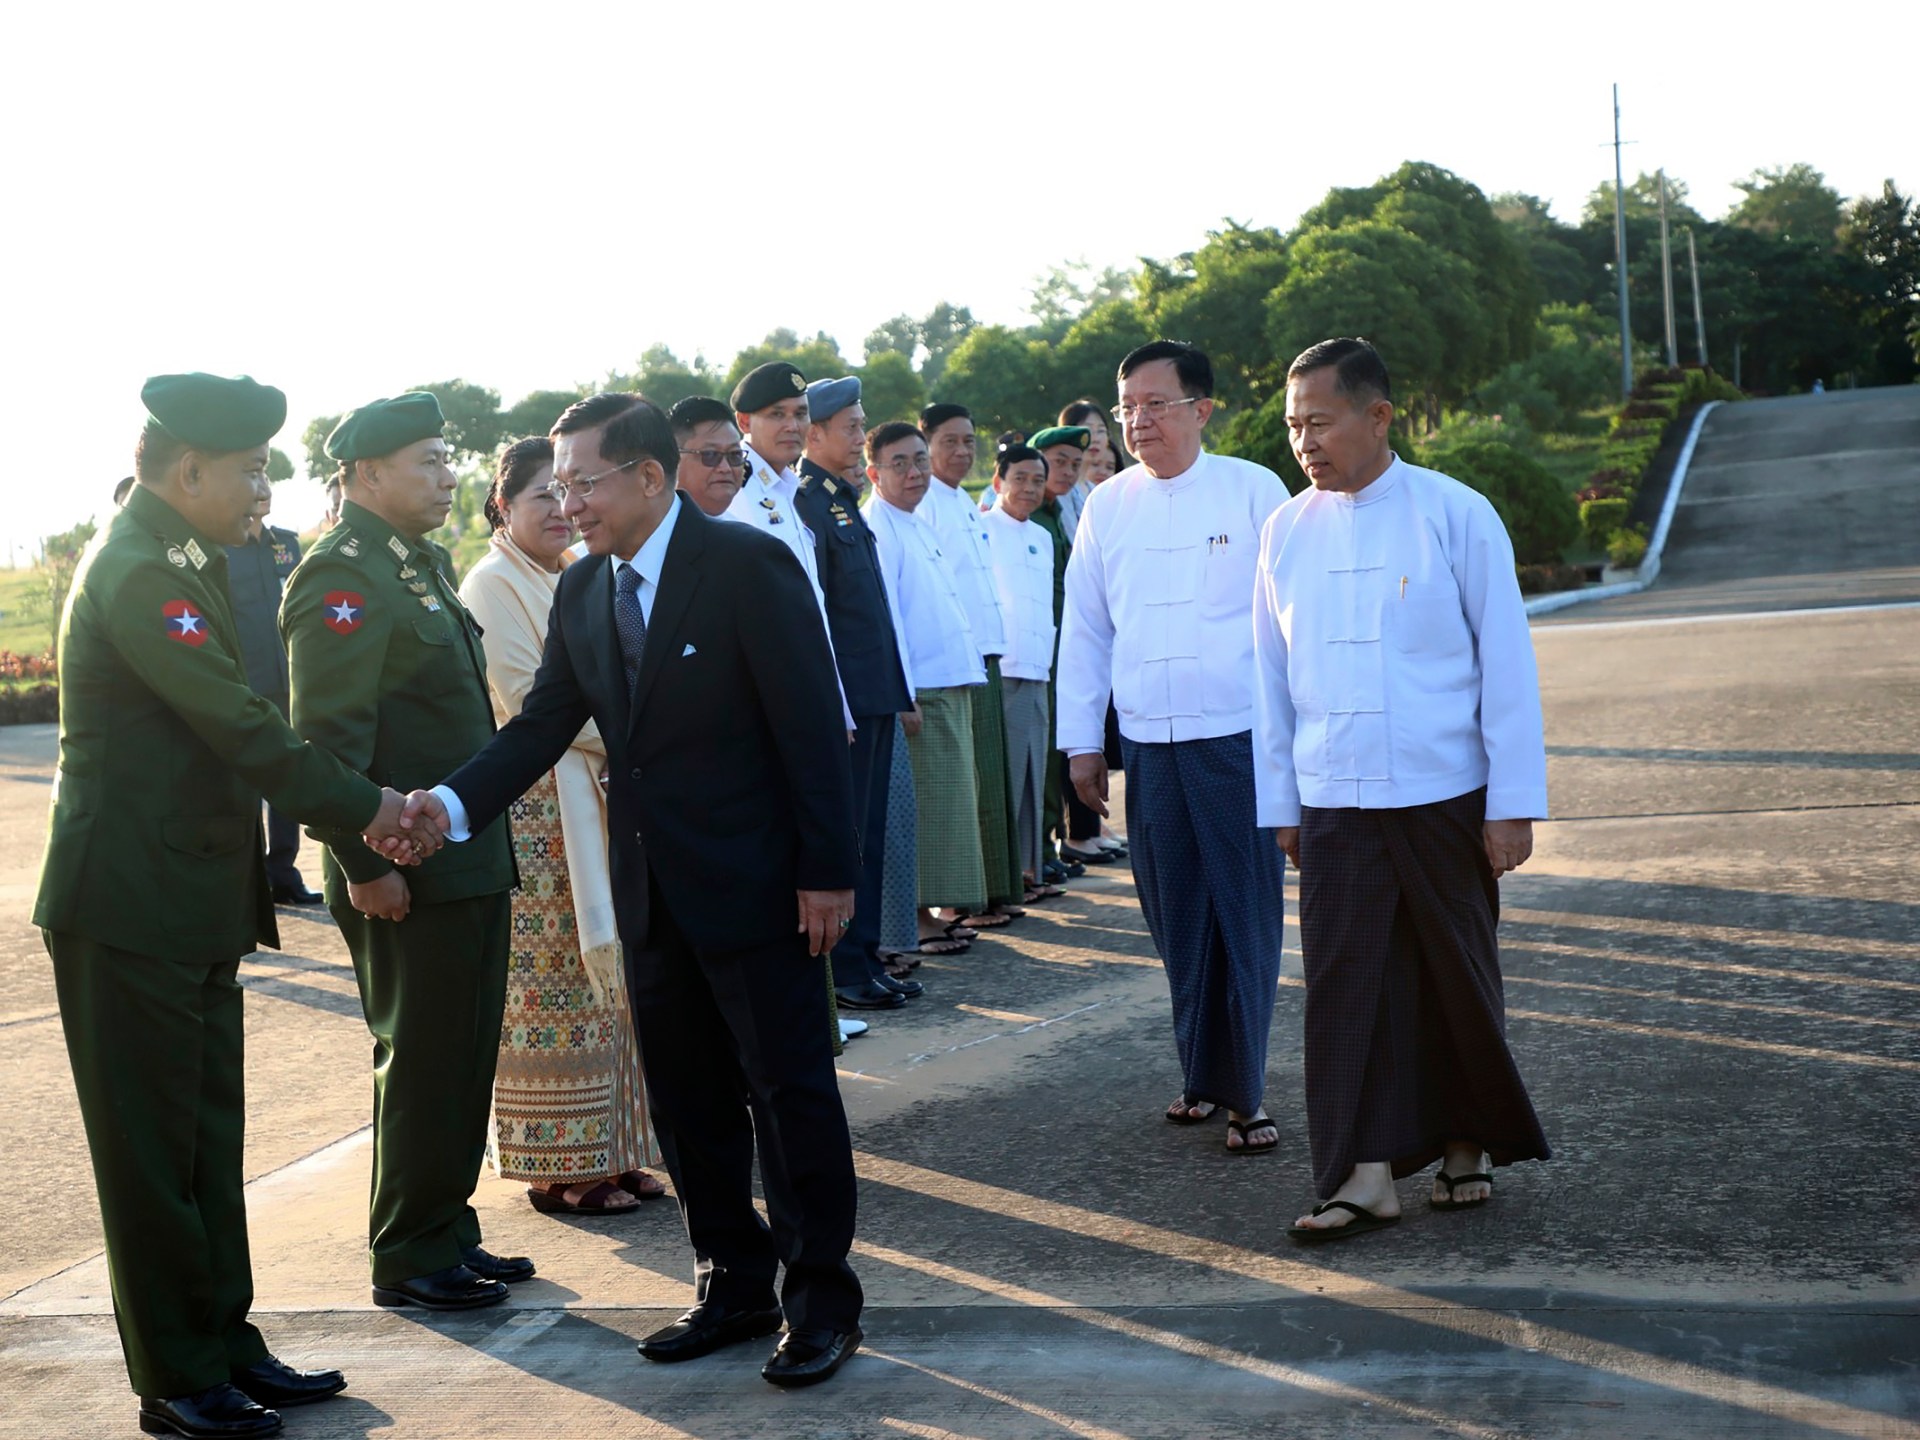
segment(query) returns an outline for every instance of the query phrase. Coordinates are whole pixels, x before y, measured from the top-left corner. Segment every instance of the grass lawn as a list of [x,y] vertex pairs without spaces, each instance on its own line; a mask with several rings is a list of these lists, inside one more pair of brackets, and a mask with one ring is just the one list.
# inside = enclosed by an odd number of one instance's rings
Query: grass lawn
[[54,618],[50,616],[46,574],[43,570],[24,569],[0,570],[0,649],[19,654],[42,654],[51,647]]

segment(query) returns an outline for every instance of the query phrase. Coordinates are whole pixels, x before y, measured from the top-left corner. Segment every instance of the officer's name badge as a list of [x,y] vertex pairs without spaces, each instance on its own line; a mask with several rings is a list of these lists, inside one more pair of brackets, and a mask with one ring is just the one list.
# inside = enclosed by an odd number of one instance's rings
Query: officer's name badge
[[179,568],[185,568],[188,563],[186,556],[178,546],[170,546],[166,552],[166,557],[170,563]]
[[185,544],[184,549],[186,554],[193,564],[196,570],[204,568],[208,561],[205,553],[198,544],[196,540],[190,538]]

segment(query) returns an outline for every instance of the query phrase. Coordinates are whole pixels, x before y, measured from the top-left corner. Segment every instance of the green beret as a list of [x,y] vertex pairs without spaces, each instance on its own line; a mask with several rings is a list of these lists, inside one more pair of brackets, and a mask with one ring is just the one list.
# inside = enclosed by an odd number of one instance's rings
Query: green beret
[[230,378],[197,372],[150,377],[142,387],[141,398],[154,423],[181,442],[198,449],[219,453],[251,449],[270,440],[284,426],[287,410],[286,398],[280,389],[260,384],[245,376]]
[[1032,449],[1040,450],[1063,445],[1071,445],[1082,450],[1089,448],[1091,433],[1087,427],[1077,426],[1054,426],[1040,431],[1030,436],[1026,442]]
[[410,392],[393,398],[375,400],[348,413],[330,434],[325,444],[326,455],[338,461],[380,458],[413,443],[442,435],[445,421],[438,399],[430,392]]
[[774,361],[756,367],[738,383],[732,393],[730,403],[736,413],[754,413],[785,400],[805,395],[807,384],[804,374],[791,364],[783,361]]

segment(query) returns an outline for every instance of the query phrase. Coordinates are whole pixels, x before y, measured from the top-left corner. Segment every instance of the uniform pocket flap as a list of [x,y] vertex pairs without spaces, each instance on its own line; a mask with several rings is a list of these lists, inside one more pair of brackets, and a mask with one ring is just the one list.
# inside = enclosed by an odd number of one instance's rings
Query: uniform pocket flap
[[169,848],[188,854],[208,857],[225,854],[257,842],[257,822],[245,817],[184,817],[164,820],[162,826],[163,839]]
[[417,638],[427,644],[445,646],[453,644],[453,636],[450,626],[442,614],[420,618],[414,621],[412,628]]

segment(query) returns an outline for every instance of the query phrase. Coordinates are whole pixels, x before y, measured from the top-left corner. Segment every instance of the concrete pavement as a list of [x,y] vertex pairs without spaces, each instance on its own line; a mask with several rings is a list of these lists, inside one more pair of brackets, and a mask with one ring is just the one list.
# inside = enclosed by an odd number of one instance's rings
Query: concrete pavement
[[[1155,1118],[1177,1086],[1161,975],[1127,875],[1108,868],[964,956],[923,966],[930,994],[850,1048],[842,1074],[863,1184],[858,1267],[870,1293],[867,1352],[824,1390],[784,1395],[757,1380],[758,1345],[673,1369],[644,1366],[630,1344],[687,1300],[688,1256],[669,1204],[598,1223],[535,1217],[512,1185],[484,1181],[479,1201],[491,1245],[537,1256],[543,1276],[491,1313],[432,1318],[371,1308],[363,1267],[368,1049],[337,934],[321,919],[293,918],[286,952],[249,961],[250,1195],[260,1323],[284,1355],[347,1366],[353,1386],[341,1401],[288,1414],[289,1435],[1042,1436],[1920,1436],[1920,1218],[1912,1153],[1920,1090],[1920,745],[1920,608],[1766,616],[1753,598],[1787,572],[1778,554],[1748,546],[1752,567],[1706,558],[1720,530],[1683,506],[1663,583],[1645,595],[1567,613],[1537,627],[1556,812],[1529,867],[1502,884],[1511,1037],[1557,1156],[1503,1172],[1493,1206],[1452,1216],[1426,1210],[1423,1183],[1402,1184],[1403,1225],[1342,1246],[1301,1252],[1281,1232],[1311,1199],[1300,1091],[1298,960],[1292,924],[1269,1071],[1281,1149],[1265,1159],[1229,1158],[1218,1125],[1179,1130]],[[104,1288],[92,1199],[43,956],[25,921],[53,751],[49,730],[0,730],[0,1133],[16,1177],[0,1232],[0,1436],[133,1428]],[[1797,528],[1809,550],[1792,609],[1858,598],[1856,559],[1891,575],[1874,597],[1920,596],[1912,541],[1856,546],[1857,524],[1821,532],[1803,504],[1771,520],[1753,504],[1758,529]],[[1719,411],[1700,448],[1731,487],[1772,481],[1733,449],[1770,414],[1758,405]],[[1906,423],[1903,395],[1840,401],[1857,436]],[[1847,494],[1894,462],[1880,458],[1800,456]],[[1885,485],[1889,507],[1920,491],[1905,481]]]

